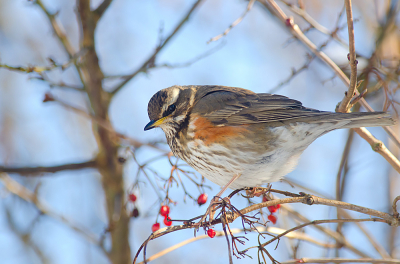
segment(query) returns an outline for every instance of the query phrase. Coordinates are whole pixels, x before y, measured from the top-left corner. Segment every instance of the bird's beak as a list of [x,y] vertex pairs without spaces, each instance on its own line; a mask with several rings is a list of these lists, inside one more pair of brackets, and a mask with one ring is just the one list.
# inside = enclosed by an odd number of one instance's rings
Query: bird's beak
[[164,121],[166,117],[164,117],[158,120],[152,120],[145,126],[144,130],[146,131],[152,129],[161,125]]

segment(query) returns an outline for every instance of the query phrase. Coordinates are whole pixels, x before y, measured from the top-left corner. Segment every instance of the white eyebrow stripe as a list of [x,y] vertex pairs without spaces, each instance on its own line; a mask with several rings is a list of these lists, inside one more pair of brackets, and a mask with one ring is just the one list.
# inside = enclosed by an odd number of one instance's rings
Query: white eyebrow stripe
[[172,92],[172,96],[169,102],[169,105],[174,103],[176,102],[178,98],[180,93],[180,89],[178,88],[174,88]]
[[173,88],[171,95],[171,96],[167,102],[168,102],[168,103],[164,105],[162,109],[163,111],[164,113],[170,105],[176,103],[177,99],[178,100],[180,92],[180,89],[178,88]]

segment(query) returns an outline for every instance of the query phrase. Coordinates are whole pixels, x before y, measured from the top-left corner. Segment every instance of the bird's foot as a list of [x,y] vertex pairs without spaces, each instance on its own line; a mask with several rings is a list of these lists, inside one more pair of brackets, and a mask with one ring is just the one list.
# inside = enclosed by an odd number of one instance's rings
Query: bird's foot
[[271,184],[268,184],[266,188],[262,187],[256,187],[250,188],[246,190],[246,196],[244,197],[248,198],[259,197],[263,195],[264,195],[269,192],[272,186]]

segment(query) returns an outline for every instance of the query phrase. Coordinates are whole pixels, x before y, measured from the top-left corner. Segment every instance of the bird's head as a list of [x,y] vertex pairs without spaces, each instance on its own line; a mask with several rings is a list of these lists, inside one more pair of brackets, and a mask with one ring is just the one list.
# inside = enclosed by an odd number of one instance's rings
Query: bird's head
[[144,131],[149,130],[160,126],[166,134],[175,133],[181,128],[194,102],[195,89],[183,86],[173,86],[159,91],[153,95],[148,104],[148,115],[151,121],[145,126]]

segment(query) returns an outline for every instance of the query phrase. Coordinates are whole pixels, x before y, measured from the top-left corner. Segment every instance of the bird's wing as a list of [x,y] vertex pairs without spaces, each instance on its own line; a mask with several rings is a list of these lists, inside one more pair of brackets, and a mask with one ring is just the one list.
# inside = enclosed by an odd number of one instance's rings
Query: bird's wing
[[244,92],[245,93],[232,92],[225,90],[221,91],[213,91],[207,94],[197,102],[192,111],[206,117],[215,125],[239,125],[260,123],[275,122],[294,121],[299,118],[305,118],[310,122],[319,120],[324,116],[330,115],[336,113],[325,112],[303,107],[301,102],[290,99],[284,96],[264,93],[257,94]]

